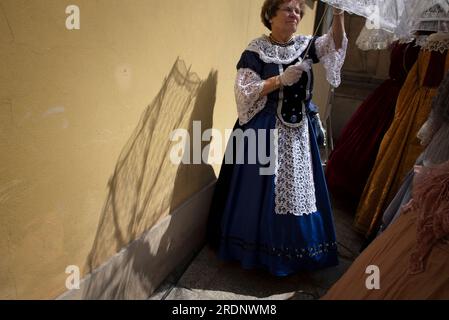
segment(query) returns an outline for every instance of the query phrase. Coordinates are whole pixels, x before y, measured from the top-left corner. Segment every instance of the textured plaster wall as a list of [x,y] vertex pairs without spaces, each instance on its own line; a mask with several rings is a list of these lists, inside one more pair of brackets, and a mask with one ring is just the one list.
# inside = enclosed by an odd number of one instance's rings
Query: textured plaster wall
[[[236,62],[249,40],[265,32],[259,21],[259,10],[263,0],[95,0],[0,0],[0,299],[51,299],[65,291],[66,265],[79,265],[82,276],[99,266],[213,180],[219,168],[206,165],[176,166],[170,163],[168,156],[170,131],[177,127],[191,129],[191,120],[202,120],[205,126],[219,129],[232,128],[236,118],[233,90]],[[73,4],[80,8],[81,28],[77,30],[66,30],[66,7]],[[314,15],[310,8],[299,33],[311,34]],[[165,82],[177,69],[183,69],[180,83]]]

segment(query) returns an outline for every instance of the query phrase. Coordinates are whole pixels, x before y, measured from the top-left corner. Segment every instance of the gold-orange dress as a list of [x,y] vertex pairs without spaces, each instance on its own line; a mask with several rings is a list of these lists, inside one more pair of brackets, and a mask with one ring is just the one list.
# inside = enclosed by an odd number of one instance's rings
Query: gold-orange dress
[[[417,61],[410,72],[398,97],[394,119],[389,129],[383,139],[373,168],[360,200],[354,222],[354,228],[369,237],[377,231],[384,211],[397,192],[407,172],[411,170],[417,158],[424,150],[417,137],[417,133],[428,117],[430,112],[432,101],[437,92],[438,87],[444,75],[449,68],[449,57],[448,53],[433,52],[421,50]],[[441,76],[441,80],[435,79]]]

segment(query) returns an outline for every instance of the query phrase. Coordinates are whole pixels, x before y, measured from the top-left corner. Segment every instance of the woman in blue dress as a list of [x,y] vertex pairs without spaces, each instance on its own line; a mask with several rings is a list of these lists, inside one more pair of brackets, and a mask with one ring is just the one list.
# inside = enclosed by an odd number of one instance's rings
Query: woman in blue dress
[[327,34],[319,37],[294,35],[304,14],[305,0],[265,0],[261,12],[262,23],[272,32],[269,36],[263,36],[252,41],[243,53],[237,65],[237,75],[235,85],[238,119],[227,147],[226,156],[219,175],[211,206],[208,225],[208,241],[218,252],[219,257],[226,260],[238,260],[245,269],[262,268],[277,276],[284,276],[303,270],[313,270],[338,264],[337,249],[332,213],[319,153],[316,132],[319,116],[311,102],[313,85],[312,63],[322,62],[326,70],[327,79],[332,86],[337,87],[340,82],[340,71],[344,61],[347,43],[344,27],[344,12],[333,8],[334,19],[331,29]]

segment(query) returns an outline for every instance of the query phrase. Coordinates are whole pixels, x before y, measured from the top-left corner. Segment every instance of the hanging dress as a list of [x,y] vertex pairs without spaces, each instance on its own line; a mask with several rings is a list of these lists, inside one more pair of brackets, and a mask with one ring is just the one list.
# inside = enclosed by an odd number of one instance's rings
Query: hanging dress
[[[278,75],[300,59],[323,63],[327,71],[327,79],[334,87],[340,84],[340,72],[346,52],[347,40],[345,35],[341,50],[336,50],[331,33],[319,37],[297,36],[286,46],[275,45],[266,35],[252,41],[242,55],[238,63],[235,90],[239,118],[236,123],[227,147],[225,159],[222,166],[212,201],[208,224],[208,240],[221,259],[238,261],[245,269],[262,268],[277,276],[284,276],[303,270],[312,270],[338,264],[337,249],[332,213],[312,120],[319,115],[312,112],[311,102],[313,87],[313,71],[304,72],[300,80],[292,86],[282,88],[262,97],[263,80]],[[249,158],[260,153],[267,154],[272,161],[268,163],[258,158],[252,163]],[[273,137],[272,132],[278,132]]]
[[407,173],[411,169],[424,148],[420,143],[417,137],[417,133],[429,116],[432,101],[443,78],[445,73],[449,68],[449,56],[445,53],[425,51],[421,50],[417,61],[409,74],[399,95],[393,121],[383,139],[374,165],[360,200],[354,223],[355,229],[369,237],[375,233],[379,227],[383,212],[394,197]]
[[410,44],[396,44],[392,48],[389,74],[390,78],[381,84],[358,108],[343,129],[334,149],[330,155],[326,169],[326,176],[330,192],[338,198],[348,203],[357,205],[377,156],[380,144],[393,119],[398,95],[410,69],[416,61],[420,49]]
[[[447,73],[438,90],[438,93],[433,102],[431,114],[428,119],[419,132],[418,136],[421,142],[426,148],[414,165],[430,167],[449,161],[449,73]],[[382,224],[379,232],[384,232],[390,224],[394,222],[400,215],[402,206],[408,203],[411,198],[412,181],[415,174],[413,169],[409,171],[398,192],[383,214]]]

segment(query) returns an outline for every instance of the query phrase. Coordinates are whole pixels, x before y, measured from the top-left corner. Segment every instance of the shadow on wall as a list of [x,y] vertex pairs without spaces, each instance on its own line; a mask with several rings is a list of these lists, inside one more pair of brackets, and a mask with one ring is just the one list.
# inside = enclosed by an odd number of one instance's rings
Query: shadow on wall
[[[209,151],[209,142],[200,141],[202,132],[213,127],[213,108],[215,104],[216,96],[217,76],[217,72],[210,72],[207,80],[203,82],[198,92],[196,99],[196,103],[190,117],[188,130],[190,140],[185,149],[190,149],[190,164],[181,163],[177,171],[176,182],[174,186],[171,207],[176,208],[194,193],[199,191],[216,178],[213,168],[209,165],[193,163],[194,151],[194,144],[197,143],[199,147],[196,152],[200,151],[201,154],[197,154],[197,158],[202,157],[202,153]],[[201,133],[197,132],[196,141],[194,141],[195,135],[193,126],[193,122],[197,122],[197,130],[198,132],[198,122],[201,127]],[[210,106],[211,110],[204,110]]]
[[[169,215],[178,206],[215,179],[213,168],[207,164],[195,165],[173,165],[168,157],[173,143],[168,140],[172,131],[179,128],[187,129],[192,133],[192,120],[202,121],[203,128],[211,127],[216,95],[217,79],[217,72],[212,70],[206,80],[202,81],[186,67],[183,61],[177,59],[157,96],[144,112],[138,125],[121,153],[114,172],[108,183],[109,193],[98,226],[94,242],[87,261],[87,270],[91,275],[86,288],[84,288],[82,298],[87,299],[131,299],[148,295],[159,285],[161,274],[166,274],[170,272],[165,265],[159,265],[174,245],[179,246],[174,239],[185,227],[185,223],[172,215],[166,226],[155,230],[161,234],[156,240],[142,235],[156,224],[161,218]],[[116,257],[116,261],[97,268],[122,249]],[[187,256],[190,252],[182,252]]]

